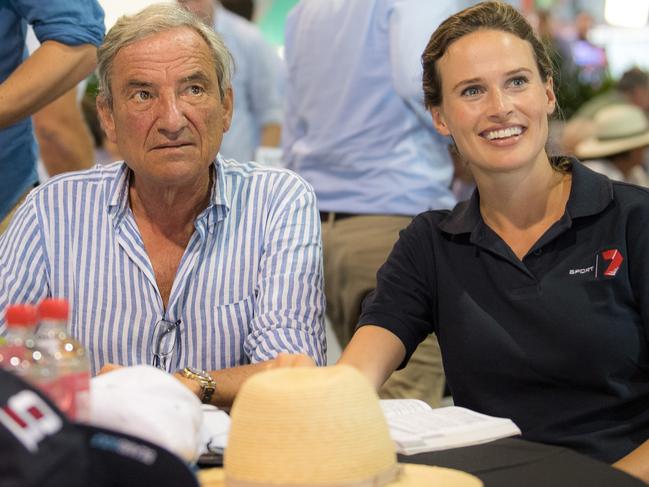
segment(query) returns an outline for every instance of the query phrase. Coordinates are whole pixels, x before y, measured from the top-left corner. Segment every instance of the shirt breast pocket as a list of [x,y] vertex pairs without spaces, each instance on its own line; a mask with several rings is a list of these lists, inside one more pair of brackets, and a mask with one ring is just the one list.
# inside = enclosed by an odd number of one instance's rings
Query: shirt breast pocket
[[249,363],[249,359],[246,355],[244,348],[245,341],[250,331],[250,323],[254,316],[254,308],[255,298],[253,294],[242,299],[228,303],[220,303],[212,306],[210,311],[206,311],[207,315],[204,326],[196,332],[201,335],[196,337],[198,348],[202,351],[201,355],[200,366],[208,370],[215,370]]

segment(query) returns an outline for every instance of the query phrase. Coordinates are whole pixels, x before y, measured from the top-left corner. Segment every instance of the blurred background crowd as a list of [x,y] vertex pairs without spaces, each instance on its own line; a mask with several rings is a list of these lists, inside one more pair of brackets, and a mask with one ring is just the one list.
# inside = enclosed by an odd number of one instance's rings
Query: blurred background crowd
[[[513,0],[508,2],[524,12],[550,48],[556,68],[555,86],[558,98],[559,111],[553,122],[551,142],[553,152],[578,155],[585,159],[600,159],[611,154],[581,154],[576,150],[577,144],[596,133],[595,113],[612,103],[627,102],[649,112],[649,79],[646,73],[649,63],[644,51],[649,43],[649,28],[647,22],[649,2],[634,0]],[[252,50],[238,49],[236,43],[238,24],[233,32],[223,34],[237,61],[234,93],[247,92],[246,98],[239,96],[238,114],[234,118],[235,126],[226,137],[222,155],[240,160],[253,159],[281,165],[280,134],[283,117],[282,104],[286,72],[284,68],[284,27],[287,14],[299,0],[222,0],[221,6],[243,19],[239,22],[259,36]],[[38,171],[41,181],[54,174],[121,159],[117,148],[104,137],[96,117],[94,103],[97,81],[92,75],[75,90],[34,116],[35,133],[39,142],[41,158]],[[110,28],[120,15],[134,13],[155,0],[103,0],[106,28]],[[466,197],[472,189],[470,175],[457,163],[453,186],[457,197]],[[644,165],[632,164],[636,177],[630,176],[629,170],[617,170],[618,164],[606,173],[644,185]],[[643,148],[635,148],[635,160],[649,164]],[[38,44],[33,34],[28,37],[28,45],[32,51]],[[478,2],[466,0],[456,2],[460,9]],[[248,72],[259,63],[265,64],[264,72]],[[599,161],[594,167],[606,170]]]

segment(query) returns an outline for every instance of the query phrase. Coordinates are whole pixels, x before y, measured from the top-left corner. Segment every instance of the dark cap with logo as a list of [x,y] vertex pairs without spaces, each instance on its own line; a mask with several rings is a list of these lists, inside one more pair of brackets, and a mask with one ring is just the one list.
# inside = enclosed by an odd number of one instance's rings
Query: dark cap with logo
[[0,369],[0,487],[36,486],[40,487],[61,486],[71,487],[82,486],[199,486],[195,476],[183,460],[166,450],[145,440],[99,428],[70,422],[46,397],[21,379],[6,371]]

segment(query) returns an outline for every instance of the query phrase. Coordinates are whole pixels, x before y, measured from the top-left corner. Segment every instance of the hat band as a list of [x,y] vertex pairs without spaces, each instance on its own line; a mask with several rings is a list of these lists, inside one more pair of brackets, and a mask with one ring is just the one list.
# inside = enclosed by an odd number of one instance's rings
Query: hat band
[[601,136],[597,136],[597,140],[603,141],[616,140],[621,140],[629,138],[636,137],[640,135],[643,135],[648,133],[648,129],[646,127],[645,129],[629,134],[621,135]]
[[[398,478],[401,472],[400,466],[395,463],[386,470],[375,475],[370,478],[358,481],[352,482],[329,484],[290,484],[291,487],[382,487],[392,482]],[[274,484],[265,482],[257,482],[233,479],[226,475],[225,483],[226,487],[277,487],[278,484]],[[290,485],[288,484],[281,484],[284,485]]]

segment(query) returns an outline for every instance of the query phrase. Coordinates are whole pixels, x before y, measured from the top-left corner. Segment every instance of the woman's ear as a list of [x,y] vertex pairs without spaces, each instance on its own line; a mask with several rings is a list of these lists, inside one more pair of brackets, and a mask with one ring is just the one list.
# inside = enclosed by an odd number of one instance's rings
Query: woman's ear
[[547,107],[546,112],[548,115],[552,115],[556,108],[556,96],[554,92],[553,81],[551,75],[545,83],[545,90],[547,101]]
[[443,136],[449,136],[450,132],[447,126],[442,113],[440,107],[431,107],[430,111],[435,129]]

